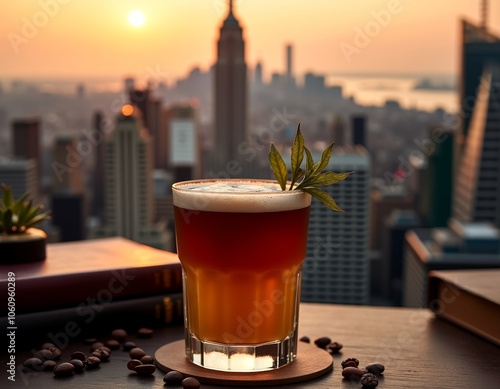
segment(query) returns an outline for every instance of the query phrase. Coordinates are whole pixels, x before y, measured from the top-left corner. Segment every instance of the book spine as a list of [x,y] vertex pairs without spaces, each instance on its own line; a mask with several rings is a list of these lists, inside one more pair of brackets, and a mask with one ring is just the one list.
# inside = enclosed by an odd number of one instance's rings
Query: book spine
[[[75,307],[15,315],[14,324],[20,336],[18,347],[23,348],[33,347],[44,342],[64,344],[87,338],[98,338],[108,336],[113,329],[122,328],[132,333],[142,327],[155,328],[171,325],[183,324],[183,298],[182,293],[174,293],[170,294],[137,298],[101,304],[81,304]],[[2,317],[0,320],[3,327],[13,326],[8,317]]]
[[[104,304],[125,299],[180,292],[182,291],[182,270],[179,262],[166,265],[151,267],[141,267],[55,276],[45,277],[35,277],[27,279],[18,279],[15,283],[15,298],[16,314],[36,312],[76,306],[80,304]],[[5,303],[0,309],[0,316],[7,316],[7,307]],[[7,291],[7,281],[3,280],[0,284],[0,290]]]

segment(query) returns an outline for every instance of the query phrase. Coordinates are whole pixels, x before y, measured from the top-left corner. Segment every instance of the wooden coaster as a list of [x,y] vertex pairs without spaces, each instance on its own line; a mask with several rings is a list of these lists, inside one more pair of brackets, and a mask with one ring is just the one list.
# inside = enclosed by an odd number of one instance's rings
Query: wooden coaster
[[165,345],[159,348],[155,353],[155,360],[159,368],[166,372],[173,370],[179,371],[186,376],[191,376],[197,378],[200,382],[208,384],[227,385],[250,386],[280,385],[305,381],[321,376],[332,370],[333,366],[333,358],[328,352],[313,345],[302,342],[299,342],[297,354],[297,358],[290,364],[278,369],[272,371],[254,372],[225,372],[214,370],[204,368],[193,363],[185,357],[185,345],[184,340],[180,340]]

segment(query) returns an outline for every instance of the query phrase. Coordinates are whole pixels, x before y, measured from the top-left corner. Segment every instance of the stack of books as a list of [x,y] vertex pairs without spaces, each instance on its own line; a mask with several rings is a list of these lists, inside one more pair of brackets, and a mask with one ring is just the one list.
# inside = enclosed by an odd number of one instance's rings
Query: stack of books
[[121,237],[108,238],[47,245],[47,258],[43,262],[13,265],[2,265],[0,259],[0,284],[3,295],[8,294],[10,300],[5,298],[1,308],[1,321],[4,328],[13,327],[27,344],[34,339],[49,341],[53,338],[61,338],[72,340],[76,338],[97,337],[107,333],[114,328],[122,328],[133,331],[142,327],[154,327],[182,323],[182,269],[176,254],[146,246]]

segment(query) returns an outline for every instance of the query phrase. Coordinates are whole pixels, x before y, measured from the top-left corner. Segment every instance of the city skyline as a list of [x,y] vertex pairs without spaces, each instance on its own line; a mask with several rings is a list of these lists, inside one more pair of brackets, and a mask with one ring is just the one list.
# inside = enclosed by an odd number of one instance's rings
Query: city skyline
[[[122,77],[128,75],[145,78],[152,73],[168,81],[185,76],[188,69],[197,66],[206,69],[215,63],[216,53],[214,42],[227,6],[226,0],[169,2],[152,1],[139,6],[132,2],[107,2],[103,4],[92,1],[81,3],[58,0],[41,0],[37,2],[10,4],[6,11],[5,22],[0,29],[1,34],[0,49],[4,54],[4,61],[0,68],[2,78],[49,77]],[[459,1],[443,0],[436,4],[429,1],[415,2],[393,0],[389,1],[337,2],[318,0],[311,2],[287,1],[264,2],[260,0],[235,0],[235,13],[242,23],[248,48],[247,61],[252,69],[259,60],[264,64],[264,78],[269,79],[271,72],[284,71],[285,59],[282,48],[290,42],[294,47],[294,69],[296,74],[303,74],[309,71],[324,73],[391,73],[395,74],[424,73],[458,74],[459,20],[464,17],[476,24],[480,21],[481,1]],[[487,23],[494,33],[500,30],[500,1],[490,1]],[[127,19],[129,12],[136,8],[144,13],[144,25],[133,27]]]

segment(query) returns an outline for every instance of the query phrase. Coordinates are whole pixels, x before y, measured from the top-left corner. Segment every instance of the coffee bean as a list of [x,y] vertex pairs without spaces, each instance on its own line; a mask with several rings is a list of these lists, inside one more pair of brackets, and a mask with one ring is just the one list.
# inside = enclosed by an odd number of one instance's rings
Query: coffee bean
[[355,358],[348,358],[344,360],[341,363],[342,368],[351,367],[358,367],[359,365],[359,360]]
[[101,342],[94,342],[91,346],[91,351],[93,351],[99,348],[105,347],[105,345]]
[[44,343],[40,346],[40,349],[48,349],[57,347],[55,345],[55,344],[48,342]]
[[300,338],[299,341],[307,343],[310,343],[310,338],[306,336],[304,336]]
[[111,337],[116,340],[120,342],[124,342],[128,335],[127,331],[123,329],[116,329],[111,332]]
[[143,338],[148,338],[152,336],[153,332],[153,330],[149,328],[140,328],[138,331],[138,337]]
[[155,365],[151,364],[142,364],[135,367],[135,369],[136,373],[140,375],[151,375],[155,372],[156,368]]
[[136,367],[142,364],[143,363],[139,360],[135,359],[130,359],[127,364],[127,368],[130,370],[135,371],[135,367]]
[[123,343],[122,347],[124,351],[130,351],[132,349],[137,347],[136,343],[135,343],[131,341],[127,341]]
[[63,377],[71,375],[75,370],[75,369],[74,365],[68,362],[64,362],[59,364],[53,369],[53,374],[57,377]]
[[181,383],[184,378],[182,374],[182,373],[179,372],[174,370],[169,372],[163,377],[163,380],[167,386],[172,385],[177,385]]
[[57,360],[62,356],[62,352],[59,348],[55,347],[49,347],[48,350],[52,352],[54,356],[54,359]]
[[92,355],[98,358],[102,361],[107,361],[110,357],[110,353],[104,349],[97,349],[92,352]]
[[86,354],[80,351],[76,351],[71,354],[71,359],[78,359],[82,361],[85,361],[87,357]]
[[332,342],[327,346],[327,350],[332,354],[337,353],[343,348],[343,345],[340,343],[336,342]]
[[53,360],[47,360],[43,362],[42,366],[43,370],[48,371],[53,371],[54,368],[57,364],[57,362]]
[[331,343],[331,339],[328,337],[321,337],[317,339],[314,342],[317,346],[324,349],[325,348]]
[[101,360],[97,357],[93,356],[89,356],[86,360],[85,362],[88,369],[94,369],[100,366]]
[[129,355],[131,359],[138,359],[140,360],[143,356],[147,355],[146,354],[143,349],[136,347],[129,351]]
[[74,367],[76,372],[77,371],[81,371],[83,370],[85,366],[85,362],[79,359],[72,359],[68,362],[71,363]]
[[348,366],[349,367],[345,367],[342,371],[342,376],[346,378],[347,379],[353,379],[358,380],[363,376],[364,372],[360,369],[356,367]]
[[154,359],[153,357],[149,355],[145,355],[139,360],[144,364],[154,364]]
[[363,388],[371,389],[377,387],[378,385],[378,380],[376,376],[374,374],[370,373],[366,373],[361,377],[361,381],[360,382]]
[[23,362],[23,366],[34,370],[41,370],[42,366],[43,363],[41,359],[36,357],[32,357],[27,359]]
[[97,342],[97,339],[95,338],[87,338],[83,340],[84,344],[86,344],[90,345]]
[[53,352],[48,349],[43,349],[39,350],[34,353],[34,357],[41,359],[43,361],[48,360],[52,360],[56,359],[56,357]]
[[379,376],[380,374],[384,372],[385,368],[384,365],[378,362],[374,362],[367,365],[366,364],[365,370],[366,372],[374,374],[375,376]]
[[106,344],[107,347],[112,350],[115,350],[120,348],[120,342],[114,339],[111,339],[107,341]]
[[192,377],[188,377],[183,380],[182,380],[181,384],[184,389],[196,389],[200,388],[200,383],[196,378]]

